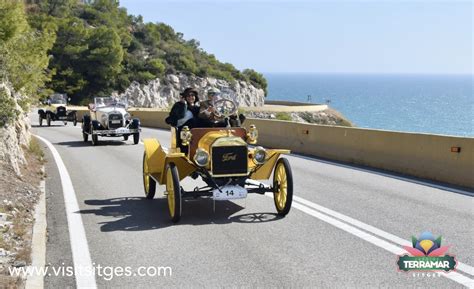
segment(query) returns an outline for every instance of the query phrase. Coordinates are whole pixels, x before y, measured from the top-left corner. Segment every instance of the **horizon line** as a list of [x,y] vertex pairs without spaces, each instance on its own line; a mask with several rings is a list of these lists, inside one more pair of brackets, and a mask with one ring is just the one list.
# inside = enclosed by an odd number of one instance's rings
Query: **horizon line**
[[268,71],[259,73],[266,74],[314,74],[337,75],[430,75],[437,76],[435,75],[444,76],[474,76],[474,72],[468,73],[453,73],[445,72],[447,73],[437,72],[327,72],[313,71],[315,72],[307,71],[303,71],[299,72],[291,71],[287,72],[283,71]]

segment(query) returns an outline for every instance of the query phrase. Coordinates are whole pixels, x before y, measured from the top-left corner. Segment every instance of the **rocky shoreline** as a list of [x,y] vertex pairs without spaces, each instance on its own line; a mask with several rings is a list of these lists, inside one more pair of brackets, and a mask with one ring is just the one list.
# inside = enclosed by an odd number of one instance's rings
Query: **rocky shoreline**
[[339,112],[330,108],[319,111],[275,111],[265,111],[264,109],[260,111],[251,111],[243,109],[242,111],[247,118],[252,118],[279,120],[289,121],[301,123],[316,124],[325,125],[342,126],[353,127],[354,125],[345,117]]

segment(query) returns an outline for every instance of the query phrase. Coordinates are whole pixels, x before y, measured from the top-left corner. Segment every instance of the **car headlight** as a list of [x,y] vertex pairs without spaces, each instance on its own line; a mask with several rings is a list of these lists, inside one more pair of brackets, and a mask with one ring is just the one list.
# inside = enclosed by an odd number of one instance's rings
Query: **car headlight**
[[180,133],[180,136],[182,143],[183,146],[188,146],[191,141],[192,137],[192,134],[189,129],[188,126],[184,126]]
[[201,148],[198,148],[194,156],[194,160],[197,165],[203,167],[207,165],[209,161],[209,153],[205,150]]
[[256,147],[254,153],[253,159],[255,163],[259,164],[263,164],[265,162],[266,156],[266,152],[264,148],[262,147]]
[[249,144],[255,144],[257,143],[258,135],[258,130],[257,130],[255,125],[251,124],[253,125],[250,125],[249,132],[247,134],[247,139]]

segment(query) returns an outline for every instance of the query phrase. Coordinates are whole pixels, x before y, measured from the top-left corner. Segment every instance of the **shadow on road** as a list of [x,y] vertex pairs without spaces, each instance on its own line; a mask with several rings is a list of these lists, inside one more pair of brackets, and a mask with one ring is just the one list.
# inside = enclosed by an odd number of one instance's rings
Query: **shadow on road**
[[[170,226],[189,225],[225,224],[234,222],[245,223],[259,223],[273,221],[280,219],[279,215],[272,213],[267,213],[247,214],[231,216],[244,208],[230,201],[224,201],[216,202],[215,211],[213,213],[213,201],[209,199],[184,200],[181,220],[177,223],[172,223],[169,217],[167,199],[163,198],[159,198],[152,200],[136,197],[128,197],[126,198],[116,198],[100,200],[86,200],[85,204],[89,206],[96,206],[96,208],[85,210],[80,210],[79,213],[84,214],[93,214],[106,217],[103,222],[99,222],[102,232],[121,231],[138,231],[160,229]],[[111,221],[110,217],[115,217]]]
[[[93,146],[90,140],[88,142],[80,141],[75,141],[59,142],[54,144],[57,144],[62,146],[73,147],[91,147]],[[111,140],[104,141],[100,140],[97,146],[116,146],[129,145],[133,145],[132,143],[125,141],[115,140],[117,141]]]

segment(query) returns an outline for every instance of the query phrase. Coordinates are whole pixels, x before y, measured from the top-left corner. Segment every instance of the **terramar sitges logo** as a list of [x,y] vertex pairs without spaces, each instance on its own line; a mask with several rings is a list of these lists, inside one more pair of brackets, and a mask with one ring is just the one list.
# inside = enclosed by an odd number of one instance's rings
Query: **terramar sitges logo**
[[435,239],[431,232],[424,232],[418,239],[412,235],[412,247],[408,246],[402,246],[410,255],[406,254],[399,257],[397,264],[398,264],[399,270],[407,272],[410,271],[443,271],[448,272],[455,269],[457,263],[454,256],[452,256],[445,254],[449,248],[449,246],[441,246],[441,236]]

